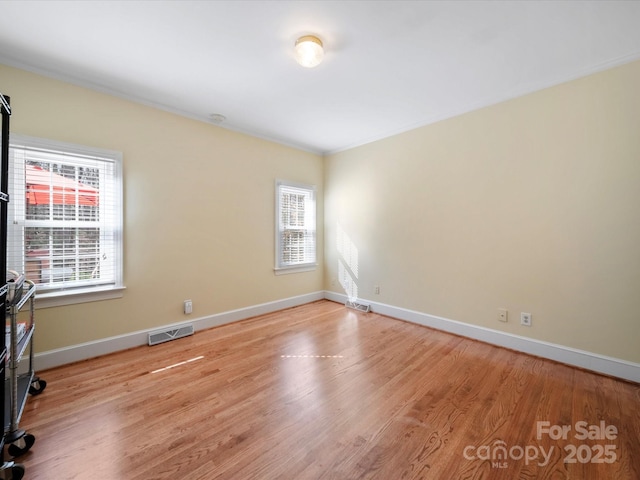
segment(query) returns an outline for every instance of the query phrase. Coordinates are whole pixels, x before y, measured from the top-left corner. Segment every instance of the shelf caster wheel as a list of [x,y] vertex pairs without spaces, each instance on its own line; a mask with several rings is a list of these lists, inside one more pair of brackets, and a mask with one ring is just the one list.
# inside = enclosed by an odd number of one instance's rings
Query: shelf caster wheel
[[47,383],[46,381],[39,378],[40,377],[35,377],[31,383],[30,387],[29,388],[29,394],[33,395],[34,396],[38,395],[43,392],[46,387]]
[[28,452],[35,443],[35,436],[29,434],[25,434],[24,436],[12,443],[8,445],[7,451],[9,455],[15,458],[20,456]]
[[24,477],[25,469],[23,465],[12,462],[7,462],[0,468],[0,480],[20,480]]
[[14,464],[14,465],[11,469],[11,480],[20,480],[24,477],[25,471],[25,467],[20,464]]

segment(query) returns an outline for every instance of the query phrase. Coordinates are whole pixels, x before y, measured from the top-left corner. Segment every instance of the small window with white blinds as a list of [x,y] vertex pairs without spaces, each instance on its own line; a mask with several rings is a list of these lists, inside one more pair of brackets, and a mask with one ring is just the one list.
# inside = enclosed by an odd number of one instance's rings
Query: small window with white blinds
[[11,135],[9,158],[10,163],[7,267],[25,275],[37,285],[39,294],[60,294],[122,287],[122,226],[121,153],[23,136]]
[[288,273],[313,269],[316,265],[316,191],[315,186],[296,184],[278,180],[276,186],[276,273]]

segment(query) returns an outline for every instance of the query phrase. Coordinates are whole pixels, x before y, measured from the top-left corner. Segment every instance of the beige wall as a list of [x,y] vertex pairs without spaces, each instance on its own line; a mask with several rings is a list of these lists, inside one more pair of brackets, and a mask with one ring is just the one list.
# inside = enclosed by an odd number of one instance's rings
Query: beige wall
[[[322,290],[323,212],[323,164],[320,156],[258,139],[68,84],[0,65],[0,90],[12,100],[11,130],[16,133],[120,151],[123,155],[124,185],[124,276],[127,289],[122,299],[37,310],[37,352],[50,350]],[[319,253],[320,267],[314,272],[274,276],[274,187],[276,178],[318,185]],[[194,301],[194,313],[188,317],[182,314],[182,301],[188,298]]]
[[[323,189],[325,233],[324,287],[338,292],[336,239],[338,224],[357,252],[359,294],[362,298],[640,363],[640,146],[640,61],[325,158],[289,148],[12,68],[0,66],[0,90],[13,98],[12,132],[122,151],[124,159],[125,225],[125,294],[122,299],[38,310],[37,351],[46,351],[316,291],[323,288],[323,267],[312,273],[274,276],[274,179],[281,178],[318,185],[319,219],[319,262],[323,263]],[[533,328],[520,327],[518,318],[520,310],[533,313]],[[496,322],[496,308],[509,308],[509,323]],[[194,315],[182,315],[182,300],[194,300]]]
[[[640,363],[640,61],[343,152],[325,158],[325,284],[329,290],[341,292],[337,278],[339,261],[344,261],[335,246],[340,227],[358,252],[358,290],[361,298]],[[529,328],[518,325],[521,311],[533,313],[533,326]],[[495,320],[498,307],[508,308],[510,317],[506,325]],[[374,285],[380,285],[380,295],[374,295]]]

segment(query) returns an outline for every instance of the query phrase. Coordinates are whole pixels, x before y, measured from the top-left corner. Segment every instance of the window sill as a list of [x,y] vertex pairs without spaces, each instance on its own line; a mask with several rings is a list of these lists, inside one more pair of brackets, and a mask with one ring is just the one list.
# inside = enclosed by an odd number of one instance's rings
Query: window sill
[[63,291],[47,293],[39,293],[36,291],[35,309],[56,307],[84,303],[121,298],[123,297],[126,287],[102,287],[100,288],[93,288],[81,289],[70,291]]
[[316,270],[317,264],[308,264],[306,265],[288,267],[274,268],[275,275],[280,275],[296,273],[307,272]]

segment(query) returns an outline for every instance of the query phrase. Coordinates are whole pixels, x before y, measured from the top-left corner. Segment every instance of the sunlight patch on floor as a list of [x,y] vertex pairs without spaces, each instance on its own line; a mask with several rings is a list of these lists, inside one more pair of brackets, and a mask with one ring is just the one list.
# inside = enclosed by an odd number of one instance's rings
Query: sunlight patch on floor
[[164,371],[193,362],[204,358],[204,356],[199,356],[194,358],[165,367],[149,372],[153,374],[158,373]]
[[279,357],[284,358],[345,358],[341,355],[282,355]]

